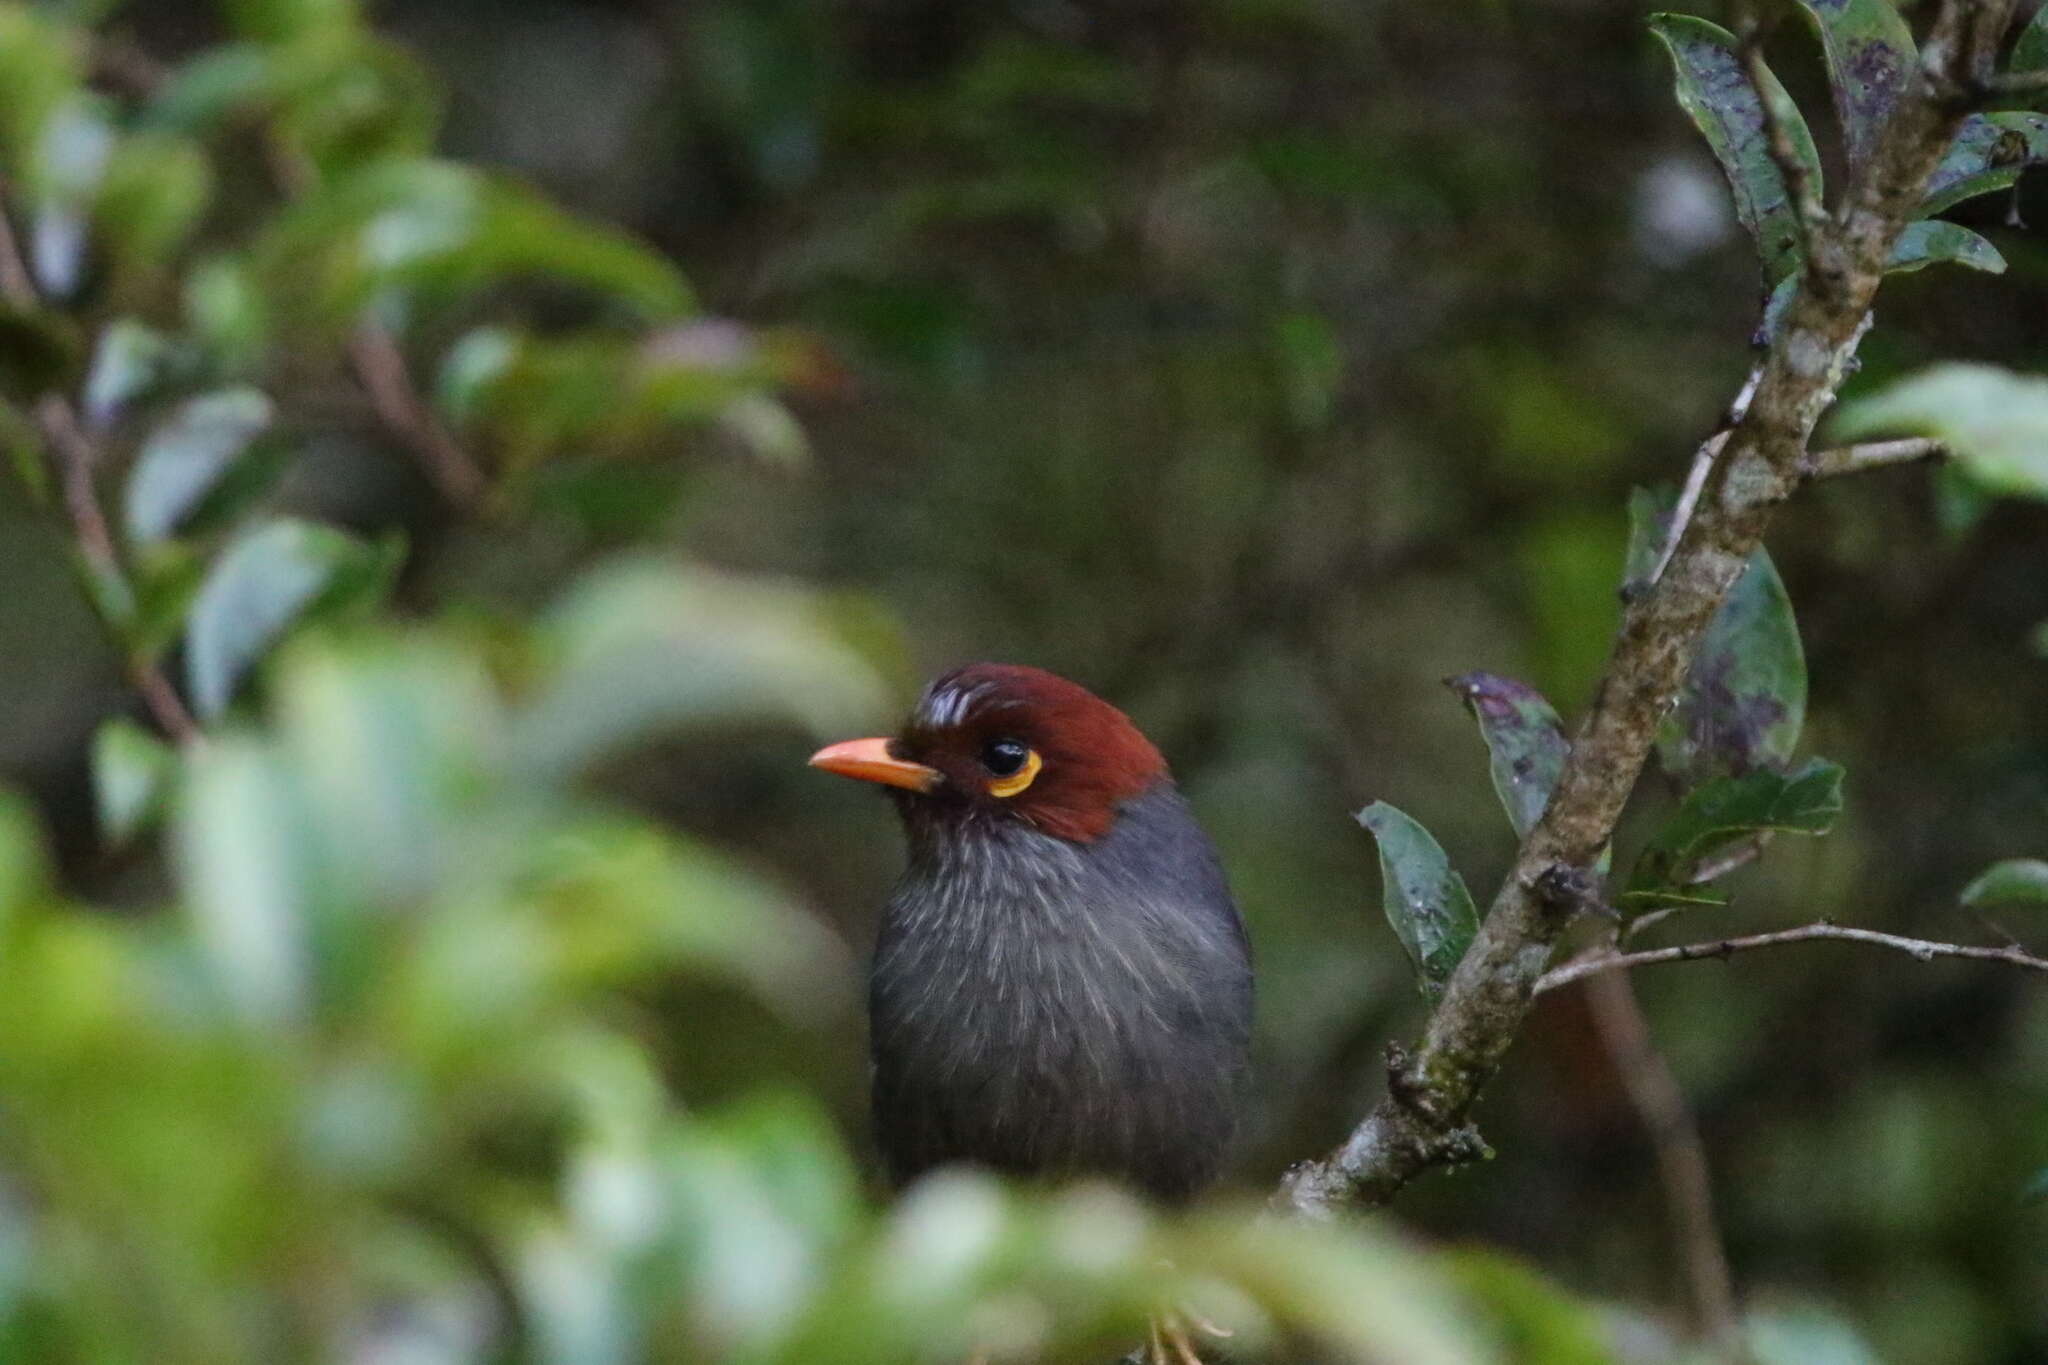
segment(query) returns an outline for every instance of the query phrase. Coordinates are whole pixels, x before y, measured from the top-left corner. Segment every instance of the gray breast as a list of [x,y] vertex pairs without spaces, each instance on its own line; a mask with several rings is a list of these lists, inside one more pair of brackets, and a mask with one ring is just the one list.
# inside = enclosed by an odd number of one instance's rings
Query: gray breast
[[1170,783],[1128,803],[1109,834],[1091,846],[1065,842],[1006,819],[941,836],[912,829],[912,861],[884,916],[870,991],[877,1137],[899,1181],[940,1163],[963,1160],[1022,1175],[1108,1174],[1165,1197],[1181,1198],[1213,1179],[1229,1148],[1251,1024],[1251,977],[1246,941],[1214,854]]

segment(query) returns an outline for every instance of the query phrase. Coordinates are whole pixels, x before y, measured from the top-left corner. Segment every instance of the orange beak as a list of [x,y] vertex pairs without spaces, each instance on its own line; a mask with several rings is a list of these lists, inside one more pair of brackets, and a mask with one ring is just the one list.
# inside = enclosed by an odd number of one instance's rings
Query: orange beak
[[929,791],[942,780],[942,774],[936,769],[893,757],[888,751],[889,740],[881,738],[865,738],[836,743],[818,751],[808,760],[811,766],[840,775],[920,792]]

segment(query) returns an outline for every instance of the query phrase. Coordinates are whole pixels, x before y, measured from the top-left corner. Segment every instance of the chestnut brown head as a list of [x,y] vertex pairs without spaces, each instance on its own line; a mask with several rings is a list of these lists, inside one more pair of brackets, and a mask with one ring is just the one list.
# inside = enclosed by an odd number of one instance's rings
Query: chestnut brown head
[[809,761],[822,769],[895,787],[907,803],[936,818],[1019,820],[1056,837],[1084,843],[1100,838],[1114,824],[1119,806],[1168,776],[1163,758],[1122,712],[1075,683],[1043,670],[1021,665],[979,663],[957,668],[930,683],[897,737],[847,741],[821,750]]

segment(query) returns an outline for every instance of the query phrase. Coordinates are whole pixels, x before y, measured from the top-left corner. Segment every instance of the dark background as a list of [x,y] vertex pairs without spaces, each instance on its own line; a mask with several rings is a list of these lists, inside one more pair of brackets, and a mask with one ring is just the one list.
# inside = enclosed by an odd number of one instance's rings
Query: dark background
[[[1630,485],[1677,479],[1746,371],[1758,286],[1712,162],[1672,100],[1640,6],[1567,0],[1422,5],[1363,0],[1206,0],[1202,3],[410,3],[377,10],[452,86],[445,150],[515,171],[575,208],[628,225],[682,260],[711,312],[812,329],[837,363],[799,404],[814,448],[806,474],[733,461],[687,480],[611,489],[616,540],[665,539],[709,560],[871,591],[905,624],[919,673],[978,657],[1034,662],[1074,676],[1125,706],[1163,747],[1222,847],[1259,952],[1261,1104],[1239,1174],[1251,1186],[1332,1143],[1379,1090],[1379,1047],[1420,1018],[1409,971],[1380,915],[1374,849],[1348,812],[1384,797],[1429,825],[1485,900],[1512,849],[1472,726],[1439,678],[1479,667],[1526,678],[1575,715],[1611,635]],[[2048,1211],[2019,1197],[2048,1156],[2048,995],[2018,974],[1825,945],[1644,972],[1638,982],[1655,1031],[1699,1111],[1738,1287],[1752,1302],[1814,1298],[1841,1308],[1892,1361],[1959,1363],[2048,1359]],[[1799,611],[1813,677],[1808,746],[1849,766],[1848,814],[1825,841],[1782,841],[1721,911],[1658,941],[1832,918],[1945,939],[1994,933],[1955,906],[1956,891],[1992,858],[2048,852],[2048,689],[2030,635],[2048,615],[2048,511],[1983,503],[1917,467],[1814,489],[1785,513],[1771,543]],[[1511,1245],[1590,1298],[1675,1307],[1680,1280],[1649,1147],[1572,992],[1544,1003],[1479,1115],[1499,1159],[1404,1194],[1401,1214],[1426,1235]],[[15,505],[0,509],[0,764],[46,804],[72,881],[100,898],[146,897],[156,870],[95,847],[84,753],[95,723],[128,703],[51,530]],[[804,771],[799,737],[763,733],[752,742],[643,754],[608,776],[630,798],[703,827],[807,889],[819,911],[862,948],[900,854],[887,803]],[[308,464],[291,495],[352,522],[409,525],[418,554],[404,593],[412,607],[545,596],[592,547],[538,520],[490,529],[442,520],[397,455],[365,439]],[[2048,248],[2019,219],[2048,219],[2048,196],[2032,186],[1958,211],[2008,256],[2003,278],[1936,269],[1888,283],[1859,385],[1944,356],[2038,368],[2048,336]],[[864,1123],[859,1036],[765,1037],[744,1017],[678,1020],[676,1051],[696,1079],[786,1068],[833,1095],[851,1130]],[[129,7],[128,30],[167,57],[217,36],[172,0]],[[1770,56],[1830,142],[1814,44],[1788,30]],[[2004,926],[2039,949],[2048,930],[2016,915]]]

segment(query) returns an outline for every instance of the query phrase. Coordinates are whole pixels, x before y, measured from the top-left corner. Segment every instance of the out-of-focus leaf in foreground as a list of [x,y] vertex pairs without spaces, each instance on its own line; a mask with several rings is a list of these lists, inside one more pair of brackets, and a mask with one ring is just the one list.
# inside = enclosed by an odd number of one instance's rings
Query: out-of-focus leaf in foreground
[[795,722],[822,736],[838,734],[887,714],[890,694],[877,663],[853,632],[873,623],[832,598],[788,583],[747,579],[656,558],[617,563],[583,582],[550,613],[542,628],[542,646],[551,658],[551,675],[517,725],[516,744],[522,758],[555,772],[600,758],[629,736],[657,730],[770,721]]
[[2000,861],[1978,876],[1961,892],[1960,901],[1967,906],[1987,906],[2010,903],[2048,904],[2048,860],[2022,858]]
[[1880,436],[1924,436],[1940,440],[1954,460],[1980,484],[1995,492],[2048,499],[2048,379],[2019,375],[1994,365],[1948,362],[1896,382],[1876,393],[1843,403],[1830,422],[1831,438],[1845,442]]

